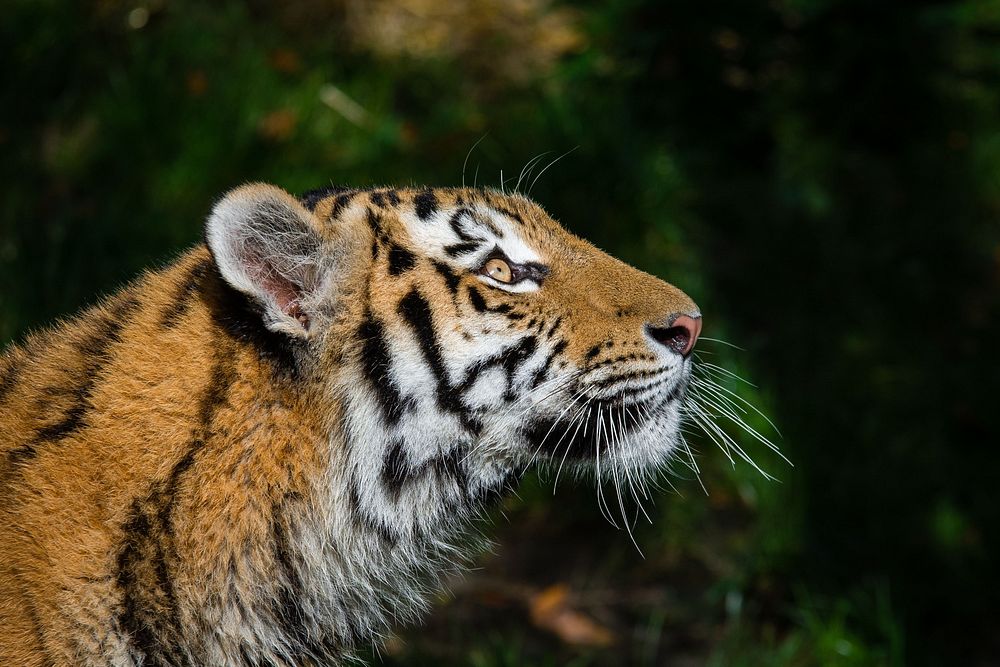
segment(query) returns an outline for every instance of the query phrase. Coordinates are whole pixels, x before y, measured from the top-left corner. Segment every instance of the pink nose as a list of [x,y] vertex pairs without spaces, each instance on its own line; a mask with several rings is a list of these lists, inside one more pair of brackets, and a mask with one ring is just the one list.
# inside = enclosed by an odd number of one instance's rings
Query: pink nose
[[683,314],[679,314],[670,318],[666,327],[647,325],[647,331],[651,337],[661,344],[684,357],[688,356],[694,347],[702,329],[703,322],[701,316],[695,317]]

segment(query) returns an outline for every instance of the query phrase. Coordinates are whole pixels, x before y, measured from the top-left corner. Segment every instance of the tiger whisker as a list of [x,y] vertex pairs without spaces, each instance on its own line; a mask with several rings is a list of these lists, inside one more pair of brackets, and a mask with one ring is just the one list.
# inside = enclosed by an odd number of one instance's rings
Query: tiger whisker
[[579,146],[576,146],[562,154],[553,160],[535,176],[527,191],[527,195],[530,195],[536,183],[545,172],[555,164],[579,148]]
[[700,367],[706,370],[710,369],[728,377],[738,380],[754,388],[758,388],[756,385],[736,374],[728,369],[709,362],[702,362],[693,368],[697,369]]
[[[697,395],[696,399],[704,402],[718,410],[725,417],[734,423],[757,440],[773,451],[787,463],[790,465],[794,465],[779,449],[776,445],[748,424],[730,409],[705,395]],[[712,389],[702,387],[707,393]]]
[[494,420],[496,424],[494,428],[481,438],[479,442],[467,453],[463,460],[472,454],[496,444],[503,431],[507,417],[516,409],[523,407],[522,412],[515,418],[518,419],[541,403],[573,383],[579,376],[579,370],[564,378],[553,378],[541,384],[539,388],[548,393],[536,399],[531,393],[525,395],[522,400],[529,404],[525,407],[519,401],[512,404]]
[[736,393],[707,377],[696,378],[701,382],[707,383],[707,384],[739,401],[766,421],[772,427],[779,437],[783,437],[781,431],[773,422],[770,418],[751,403]]
[[[475,142],[469,150],[463,162],[462,173],[462,187],[465,188],[465,177],[467,164],[469,159],[476,148],[488,135],[490,133],[487,131]],[[477,175],[478,173],[478,165],[477,167]]]
[[701,341],[706,341],[718,343],[742,351],[746,351],[745,349],[739,346],[724,340],[710,337],[700,336],[699,339]]
[[557,416],[549,430],[541,440],[538,446],[522,472],[522,474],[530,467],[541,450],[549,436],[558,424],[563,415],[573,406],[580,396],[582,396],[585,390],[581,388],[569,405],[565,407],[561,413]]
[[[595,446],[596,470],[597,474],[596,479],[598,506],[604,518],[616,528],[620,528],[611,516],[611,512],[604,498],[602,481],[600,451],[600,437],[603,421],[603,416],[598,412],[598,421],[595,427],[595,434],[594,438]],[[590,413],[588,409],[588,416],[585,425],[583,437],[586,437],[587,429],[590,420],[589,417]]]
[[[635,478],[633,478],[632,471],[629,466],[623,466],[628,485],[635,501],[639,512],[643,514],[648,522],[652,525],[652,520],[646,511],[639,496],[640,493],[644,498],[649,499],[648,491],[645,486],[641,472],[635,471]],[[620,422],[622,430],[627,418],[632,418],[631,411],[623,404],[621,407],[622,416]],[[618,446],[621,447],[624,437],[623,429],[618,435]],[[638,512],[635,520],[638,521]]]
[[[637,491],[643,498],[652,502],[651,495],[649,489],[646,485],[646,476],[639,470],[634,471],[635,476],[633,479],[633,471],[626,465],[625,470],[632,493],[635,498],[635,502],[638,507],[640,512],[646,517],[646,521],[652,524],[653,522],[638,496]],[[632,413],[624,404],[622,407],[622,424],[624,424],[626,418],[633,419]],[[624,431],[618,436],[619,447],[625,436]]]
[[[577,424],[573,434],[567,442],[566,447],[558,468],[553,485],[553,495],[555,495],[561,471],[574,441],[579,430],[584,421],[580,420]],[[566,434],[573,425],[573,421],[577,421],[585,409],[589,406],[589,402],[580,408],[574,415],[573,419],[567,427],[562,438],[555,448],[557,448]]]
[[735,461],[726,442],[717,440],[715,435],[706,424],[707,416],[693,404],[689,404],[686,411],[688,418],[701,428],[698,435],[706,435],[720,448],[729,460],[731,465],[735,467]]
[[762,469],[738,444],[738,443],[715,423],[711,420],[700,406],[692,401],[691,407],[695,412],[705,416],[702,424],[707,426],[713,430],[719,437],[726,441],[741,458],[752,466],[763,476],[769,480],[777,481],[778,480]]
[[[536,163],[542,159],[545,156],[551,153],[551,151],[546,151],[537,155],[526,163],[522,168],[512,192],[518,192],[522,181],[525,176],[526,172],[529,168],[533,170]],[[528,173],[530,177],[530,172],[528,172]]]
[[[618,467],[612,457],[610,468],[611,468],[613,482],[622,518],[622,522],[631,542],[632,542],[639,554],[644,557],[642,552],[635,539],[627,515],[621,487],[622,483]],[[607,432],[607,439],[609,451],[613,453],[613,449],[615,445],[612,441],[615,437],[618,429],[621,425],[616,428],[613,417],[613,412],[608,412],[608,420],[612,430]]]

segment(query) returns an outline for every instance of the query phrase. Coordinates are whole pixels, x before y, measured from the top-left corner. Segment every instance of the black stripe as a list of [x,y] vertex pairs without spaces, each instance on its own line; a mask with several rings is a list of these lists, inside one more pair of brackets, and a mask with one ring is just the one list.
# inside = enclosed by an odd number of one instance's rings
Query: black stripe
[[390,275],[397,276],[413,268],[416,262],[416,257],[412,252],[393,243],[390,247],[388,255],[388,267]]
[[337,220],[341,214],[344,208],[345,208],[349,205],[354,194],[353,192],[344,192],[335,199],[330,216],[332,220]]
[[352,474],[349,484],[349,503],[352,518],[356,528],[362,532],[370,532],[376,534],[384,545],[391,548],[397,545],[400,538],[397,533],[367,511],[362,504],[358,487],[357,481]]
[[[122,329],[131,316],[130,311],[138,307],[139,302],[136,297],[127,294],[108,303],[106,309],[113,311],[94,324],[94,329],[78,344],[77,351],[84,363],[75,373],[80,380],[79,384],[66,392],[72,397],[72,403],[58,421],[38,429],[31,440],[20,447],[10,450],[7,455],[9,463],[14,464],[30,460],[36,456],[40,445],[47,442],[55,442],[79,432],[86,426],[86,415],[92,408],[91,399],[104,368],[110,359],[108,354],[112,346],[120,342]],[[61,389],[55,393],[65,393]]]
[[401,200],[398,194],[395,190],[389,190],[386,194],[390,204],[393,206],[398,206]]
[[404,412],[404,400],[390,378],[391,358],[384,327],[381,322],[368,313],[357,331],[362,344],[361,356],[360,360],[363,372],[373,389],[384,419],[389,426],[395,426]]
[[545,334],[545,338],[551,338],[562,322],[563,317],[559,315]]
[[[512,312],[512,306],[506,303],[501,303],[495,306],[489,307],[487,309],[491,312],[503,314],[507,314]],[[493,288],[502,292],[504,291],[499,288]]]
[[419,218],[425,221],[434,214],[438,206],[438,202],[432,191],[425,190],[414,197],[414,201],[416,213]]
[[215,341],[216,354],[207,388],[199,403],[199,423],[191,443],[182,457],[175,463],[166,479],[154,482],[149,493],[133,502],[129,516],[122,524],[122,541],[118,551],[116,576],[117,586],[122,592],[122,601],[116,621],[131,642],[134,650],[152,665],[193,665],[181,623],[171,569],[178,559],[173,530],[173,522],[179,488],[186,473],[194,466],[198,454],[210,440],[214,432],[213,423],[219,408],[227,398],[228,390],[234,379],[229,351],[220,351],[223,341]]
[[397,310],[415,333],[425,360],[430,367],[437,381],[437,400],[439,407],[449,412],[458,413],[464,412],[464,407],[449,382],[439,342],[433,324],[432,314],[429,303],[416,289],[412,289],[399,303]]
[[524,223],[523,218],[517,213],[509,209],[503,207],[499,207],[493,206],[494,210],[514,220],[523,225]]
[[466,208],[460,208],[449,218],[449,225],[458,238],[463,241],[471,241],[475,240],[482,241],[482,239],[475,238],[469,235],[465,230],[462,224],[463,216],[470,215],[470,211]]
[[487,309],[487,305],[481,293],[474,286],[470,285],[468,288],[468,295],[474,309],[478,312],[485,312]]
[[402,439],[397,439],[388,447],[384,456],[380,477],[382,483],[391,499],[397,503],[408,479],[410,467],[408,455],[404,449]]
[[381,216],[372,209],[368,207],[366,216],[366,220],[374,236],[378,239],[383,239],[384,237],[382,226]]
[[88,401],[92,380],[76,390],[76,401],[63,415],[62,419],[58,422],[39,429],[36,434],[32,452],[38,444],[44,442],[55,442],[76,432],[84,426],[84,417],[91,407]]
[[454,483],[465,500],[468,495],[468,475],[462,461],[465,453],[462,448],[456,447],[441,455],[424,462],[417,466],[413,466],[405,449],[403,440],[397,438],[385,452],[382,468],[380,472],[380,480],[387,494],[393,502],[399,502],[401,496],[406,487],[414,484],[433,473],[439,486],[449,483]]
[[349,188],[341,186],[330,186],[328,187],[310,190],[301,195],[300,200],[303,205],[310,211],[314,211],[319,202],[331,196],[349,191]]
[[514,396],[514,376],[521,365],[533,354],[537,347],[537,339],[533,336],[525,336],[515,344],[507,347],[496,354],[473,364],[465,371],[463,379],[457,388],[462,394],[470,391],[480,375],[485,371],[495,367],[500,368],[505,372],[506,380],[504,399],[511,400]]
[[463,463],[465,456],[465,450],[460,447],[456,447],[429,462],[429,466],[434,472],[440,485],[450,482],[454,483],[462,495],[464,500],[468,501],[468,474]]
[[434,374],[437,386],[436,397],[439,408],[457,415],[465,428],[474,433],[481,431],[482,425],[470,415],[455,388],[450,385],[443,359],[441,349],[434,327],[429,303],[416,289],[412,289],[399,303],[397,310],[414,332],[416,336],[425,360]]
[[377,191],[370,193],[369,198],[372,203],[380,208],[385,208],[385,198],[382,192]]
[[478,250],[482,244],[481,242],[470,242],[472,241],[448,245],[443,248],[444,252],[450,257],[456,257],[472,253]]
[[[121,628],[136,653],[142,656],[143,664],[163,665],[170,664],[192,665],[187,649],[183,648],[180,629],[176,624],[177,611],[160,536],[163,527],[153,523],[153,511],[136,499],[130,517],[122,526],[124,537],[117,557],[116,583],[122,594],[122,602],[117,614],[116,625]],[[150,497],[150,502],[156,502],[156,497]]]
[[44,627],[38,614],[38,610],[32,598],[25,594],[22,598],[36,639],[38,650],[42,659],[42,663],[43,667],[54,667],[55,663],[49,652],[45,642]]
[[438,261],[434,261],[434,266],[437,272],[442,276],[449,291],[453,297],[457,295],[460,279],[459,277],[448,265]]
[[593,382],[593,386],[597,388],[606,388],[622,382],[647,379],[660,376],[664,373],[664,369],[655,370],[635,371],[612,376]]
[[542,367],[534,374],[531,385],[534,388],[547,378],[547,375],[556,357],[562,353],[568,345],[566,340],[560,340],[554,347],[546,359]]
[[308,593],[300,573],[301,564],[291,543],[285,521],[283,506],[290,500],[301,498],[300,494],[290,493],[272,511],[272,540],[277,592],[273,607],[273,613],[288,645],[288,651],[295,664],[322,664],[334,661],[338,653],[333,638],[328,637],[318,638],[314,635],[323,635],[325,630],[312,620],[301,601]]
[[479,225],[483,225],[492,232],[495,237],[503,238],[503,233],[495,226],[491,220],[473,216],[472,211],[466,208],[459,208],[448,220],[448,224],[457,237],[462,241],[477,241],[480,243],[485,243],[485,239],[469,234],[462,223],[466,216],[471,217]]
[[[620,355],[616,357],[608,357],[599,362],[592,364],[589,368],[592,370],[600,368],[605,366],[617,364],[624,362],[639,360],[646,361],[655,361],[655,356],[633,352],[626,354]],[[609,344],[606,346],[610,349],[613,346]]]
[[590,361],[599,354],[603,346],[603,342],[599,344],[595,345],[591,348],[588,351],[585,355],[585,360]]
[[194,298],[195,294],[200,288],[202,280],[211,268],[212,262],[206,259],[197,263],[189,272],[187,277],[178,289],[170,303],[160,316],[159,326],[166,329],[173,328],[180,322]]
[[12,351],[7,351],[7,356],[4,360],[6,365],[3,372],[2,378],[0,378],[0,403],[3,403],[7,395],[17,384],[21,376],[23,369],[27,362],[27,355],[24,353],[16,357]]
[[502,365],[507,375],[507,386],[504,396],[505,400],[510,401],[516,399],[516,393],[514,385],[515,375],[522,364],[534,353],[537,348],[537,339],[533,336],[526,336],[503,357]]
[[255,300],[231,287],[222,277],[217,266],[213,265],[212,269],[203,277],[200,295],[215,323],[237,344],[252,349],[260,359],[269,362],[276,373],[287,378],[300,378],[301,366],[300,360],[308,346],[304,340],[268,329],[264,324],[264,316],[262,308]]
[[[648,393],[652,390],[661,387],[672,379],[669,377],[663,377],[639,386],[625,388],[619,391],[618,396],[620,400],[631,400]],[[668,403],[678,398],[683,390],[683,382],[679,385],[675,383],[665,401]]]

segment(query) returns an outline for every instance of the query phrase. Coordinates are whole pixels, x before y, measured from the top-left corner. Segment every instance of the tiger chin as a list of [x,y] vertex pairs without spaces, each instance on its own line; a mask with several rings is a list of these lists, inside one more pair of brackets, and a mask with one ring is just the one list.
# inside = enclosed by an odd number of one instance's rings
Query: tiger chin
[[4,351],[0,369],[0,665],[338,665],[357,644],[381,640],[393,625],[417,619],[445,573],[475,549],[470,523],[514,485],[524,468],[533,463],[620,478],[648,475],[669,460],[680,441],[680,415],[702,318],[695,304],[679,289],[623,263],[567,232],[536,204],[521,196],[476,189],[327,189],[296,198],[274,186],[253,183],[233,190],[215,206],[206,224],[206,242],[79,315]]

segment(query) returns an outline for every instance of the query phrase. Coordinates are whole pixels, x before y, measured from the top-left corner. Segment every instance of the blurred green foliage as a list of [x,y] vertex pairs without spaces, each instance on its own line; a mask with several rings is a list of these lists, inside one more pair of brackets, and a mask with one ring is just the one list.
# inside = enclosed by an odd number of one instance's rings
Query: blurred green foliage
[[[782,483],[767,482],[743,462],[732,466],[709,440],[696,440],[707,496],[689,474],[663,478],[680,492],[659,498],[653,524],[636,526],[636,547],[600,518],[592,486],[563,484],[553,502],[550,479],[532,479],[497,519],[498,552],[442,602],[427,626],[391,640],[380,660],[393,664],[997,665],[1000,507],[996,499],[1000,341],[1000,3],[864,0],[676,1],[636,0],[551,5],[541,0],[235,2],[11,0],[0,23],[0,341],[13,341],[199,240],[202,221],[216,196],[243,180],[267,180],[297,192],[331,183],[461,184],[512,184],[524,163],[548,150],[540,166],[575,147],[538,180],[532,194],[567,226],[633,263],[685,288],[706,312],[707,336],[738,342],[745,352],[705,340],[701,353],[760,386],[726,385],[760,406],[780,425],[791,468],[746,436],[739,442]],[[611,648],[569,646],[531,622],[531,599],[556,582],[570,585],[572,605],[616,635]]]

